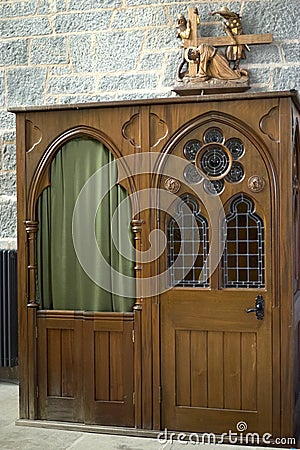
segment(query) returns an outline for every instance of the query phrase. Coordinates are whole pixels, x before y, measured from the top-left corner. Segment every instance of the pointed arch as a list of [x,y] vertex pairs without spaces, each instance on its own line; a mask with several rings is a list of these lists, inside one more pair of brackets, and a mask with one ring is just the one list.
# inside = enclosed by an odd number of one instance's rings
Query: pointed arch
[[[95,139],[80,135],[64,142],[60,149],[55,152],[48,169],[51,182],[48,187],[43,189],[37,201],[37,219],[39,226],[36,243],[37,251],[37,301],[42,309],[107,311],[118,312],[131,312],[135,301],[135,291],[133,238],[130,225],[132,214],[126,190],[117,183],[118,179],[116,161],[113,155],[104,144]],[[78,240],[86,246],[92,241],[91,236],[95,235],[96,243],[95,248],[90,247],[89,258],[98,274],[103,274],[102,283],[92,279],[87,270],[79,261],[75,248],[74,233],[74,210],[83,187],[96,178],[94,189],[88,191],[89,195],[81,206],[81,215],[84,219],[84,224],[76,235]],[[131,284],[130,296],[125,295],[128,284]],[[126,287],[123,275],[128,279]],[[123,203],[126,207],[118,208]],[[100,171],[101,175],[96,176]]]
[[177,212],[169,221],[167,227],[168,254],[169,278],[169,286],[194,287],[209,287],[209,262],[208,258],[209,252],[209,227],[207,218],[200,212],[200,207],[198,202],[191,194],[186,194],[178,199],[177,208]]
[[265,247],[264,222],[262,218],[255,212],[254,201],[244,193],[240,193],[233,198],[230,202],[230,210],[221,225],[222,235],[224,250],[221,262],[221,284],[223,288],[265,288]]
[[118,149],[106,134],[92,127],[82,125],[77,127],[71,128],[55,138],[52,142],[46,149],[43,154],[41,159],[37,165],[35,172],[33,176],[29,191],[27,213],[27,220],[36,220],[36,208],[38,199],[43,190],[50,185],[50,170],[51,164],[55,156],[66,143],[78,138],[83,138],[95,140],[104,145],[113,156],[116,159],[121,161],[122,170],[127,178],[126,179],[127,182],[125,187],[129,194],[136,191],[134,180],[132,176],[129,167],[126,166],[126,162]]

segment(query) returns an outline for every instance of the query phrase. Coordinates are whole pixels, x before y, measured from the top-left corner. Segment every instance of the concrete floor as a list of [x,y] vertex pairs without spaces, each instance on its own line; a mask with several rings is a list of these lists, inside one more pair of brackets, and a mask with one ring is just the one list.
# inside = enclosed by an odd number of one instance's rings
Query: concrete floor
[[[215,445],[202,444],[196,441],[194,435],[194,443],[182,442],[178,441],[178,436],[171,443],[169,438],[167,443],[162,435],[160,440],[153,438],[148,438],[101,434],[32,427],[16,425],[15,422],[18,417],[18,385],[14,383],[0,381],[0,450],[29,450],[33,449],[46,450],[65,450],[69,449],[80,450],[154,450],[183,450],[187,448],[190,450],[199,448],[207,450],[245,450],[250,448],[244,446],[219,444]],[[251,447],[252,450],[273,449],[272,445],[267,447]],[[279,448],[297,448],[290,445],[287,447],[276,447]]]

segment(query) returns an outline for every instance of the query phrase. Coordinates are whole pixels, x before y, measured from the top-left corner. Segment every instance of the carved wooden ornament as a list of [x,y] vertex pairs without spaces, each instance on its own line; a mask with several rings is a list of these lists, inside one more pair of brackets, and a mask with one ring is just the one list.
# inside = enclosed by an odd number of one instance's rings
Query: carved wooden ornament
[[165,189],[171,193],[175,194],[176,193],[180,190],[181,186],[180,182],[177,180],[173,178],[167,178],[164,183]]
[[253,175],[255,176],[251,176],[248,180],[248,186],[249,190],[255,193],[262,192],[265,186],[265,182],[264,178],[258,175]]

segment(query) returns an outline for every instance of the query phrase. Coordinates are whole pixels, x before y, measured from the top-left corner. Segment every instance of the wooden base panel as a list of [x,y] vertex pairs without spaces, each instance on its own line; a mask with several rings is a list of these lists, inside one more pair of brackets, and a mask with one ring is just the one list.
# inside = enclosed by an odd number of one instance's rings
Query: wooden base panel
[[236,93],[240,92],[244,92],[250,89],[249,80],[241,82],[232,81],[228,80],[212,80],[203,82],[195,80],[191,80],[187,82],[184,81],[175,85],[172,90],[176,93],[181,96],[197,95],[208,94]]

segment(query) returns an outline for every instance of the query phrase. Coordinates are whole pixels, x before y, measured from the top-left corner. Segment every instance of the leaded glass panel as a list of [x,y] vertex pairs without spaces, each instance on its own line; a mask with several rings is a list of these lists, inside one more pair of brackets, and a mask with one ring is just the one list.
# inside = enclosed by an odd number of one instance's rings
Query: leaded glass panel
[[254,211],[254,205],[252,200],[243,194],[241,194],[232,201],[230,211],[226,216],[223,228],[223,237],[224,251],[221,264],[222,282],[222,287],[239,288],[264,288],[265,284],[264,277],[265,266],[264,243],[264,225],[263,221]]
[[209,244],[209,231],[207,219],[199,212],[199,204],[192,196],[187,194],[179,200],[177,208],[177,214],[169,220],[167,230],[168,246],[169,286],[196,287],[209,287],[209,266],[208,262]]

